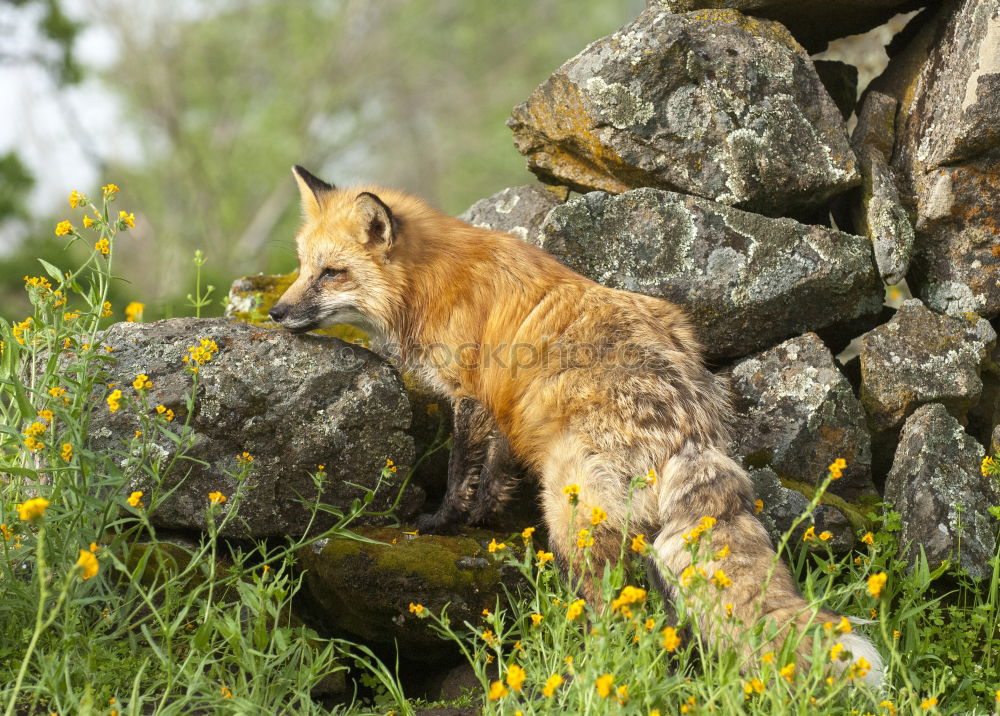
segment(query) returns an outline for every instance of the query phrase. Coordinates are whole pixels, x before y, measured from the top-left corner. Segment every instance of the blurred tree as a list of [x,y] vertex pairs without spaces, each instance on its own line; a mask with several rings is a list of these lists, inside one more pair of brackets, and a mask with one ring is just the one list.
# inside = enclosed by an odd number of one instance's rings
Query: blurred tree
[[174,299],[189,292],[190,256],[197,247],[206,251],[209,281],[224,289],[233,278],[249,272],[290,269],[295,265],[292,243],[298,211],[290,164],[301,163],[335,183],[374,181],[415,192],[453,213],[509,184],[531,181],[503,123],[512,108],[561,63],[591,41],[625,23],[642,8],[642,0],[614,3],[597,0],[508,0],[499,3],[461,0],[339,0],[214,2],[91,0],[93,15],[110,24],[122,48],[119,60],[106,75],[106,83],[121,94],[129,124],[138,133],[146,160],[139,166],[111,166],[107,176],[123,186],[122,205],[135,210],[141,221],[120,263],[154,310],[157,297],[165,300],[161,313],[181,312]]

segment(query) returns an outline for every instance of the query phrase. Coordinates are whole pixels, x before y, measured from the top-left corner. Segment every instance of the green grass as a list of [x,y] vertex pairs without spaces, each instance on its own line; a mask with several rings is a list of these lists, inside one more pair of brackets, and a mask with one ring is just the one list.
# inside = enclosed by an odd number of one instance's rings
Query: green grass
[[[4,714],[377,713],[411,713],[422,703],[407,699],[406,686],[367,647],[321,636],[297,619],[291,605],[302,584],[294,552],[322,536],[343,535],[367,503],[363,500],[324,534],[286,542],[233,543],[217,537],[227,521],[237,519],[252,461],[244,460],[233,475],[238,488],[210,508],[201,538],[186,548],[160,539],[149,518],[167,491],[128,497],[122,492],[133,471],[143,471],[162,486],[171,472],[183,469],[191,428],[148,404],[148,387],[121,386],[116,400],[101,370],[111,359],[99,343],[116,242],[127,240],[128,221],[112,209],[115,191],[105,190],[97,201],[83,205],[94,225],[64,234],[90,251],[83,265],[68,271],[43,262],[44,276],[25,282],[34,311],[30,321],[0,319],[3,352],[0,358],[0,586],[0,708]],[[523,588],[503,596],[478,624],[452,624],[447,611],[414,610],[466,655],[482,687],[455,704],[481,707],[490,713],[822,713],[993,713],[1000,681],[997,601],[1000,581],[995,558],[992,579],[979,584],[947,567],[908,566],[898,557],[898,515],[888,512],[866,516],[878,526],[865,550],[838,559],[818,540],[808,547],[784,541],[782,550],[809,601],[871,622],[852,627],[871,636],[886,659],[886,687],[878,694],[828,667],[838,632],[815,626],[812,668],[788,672],[794,639],[771,659],[764,648],[768,626],[758,624],[746,637],[755,657],[745,665],[733,644],[707,642],[700,636],[695,617],[726,588],[696,577],[673,612],[645,583],[637,555],[623,543],[621,565],[598,575],[608,609],[580,603],[574,585],[537,553],[545,548],[531,535],[512,535],[493,556],[521,571]],[[114,455],[94,454],[85,445],[91,413],[115,408],[146,415],[143,431]],[[178,457],[165,465],[149,447],[156,435],[168,436],[179,445]],[[341,678],[347,680],[346,697],[335,703],[314,695]],[[869,593],[868,576],[885,573],[887,581],[878,597]],[[198,385],[197,360],[189,364],[192,402]],[[196,313],[207,298],[197,286],[191,302]],[[200,346],[193,356],[211,362],[211,346]]]

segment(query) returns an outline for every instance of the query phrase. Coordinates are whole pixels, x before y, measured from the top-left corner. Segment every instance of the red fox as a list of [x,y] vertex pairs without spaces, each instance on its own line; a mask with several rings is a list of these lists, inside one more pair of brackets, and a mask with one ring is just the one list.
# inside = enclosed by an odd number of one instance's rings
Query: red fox
[[[618,560],[624,534],[651,538],[651,571],[670,596],[678,596],[678,579],[692,563],[687,538],[707,516],[713,518],[708,561],[698,565],[710,575],[721,569],[731,583],[698,623],[704,632],[748,650],[741,632],[764,619],[778,626],[777,648],[789,627],[804,628],[841,619],[827,610],[812,613],[784,563],[778,562],[766,531],[754,515],[752,484],[744,469],[726,454],[727,394],[704,365],[701,348],[683,311],[668,301],[605,287],[573,272],[541,250],[504,233],[476,227],[436,211],[411,195],[375,186],[338,189],[298,167],[294,168],[305,216],[297,240],[300,275],[269,313],[284,328],[299,332],[339,323],[356,323],[392,343],[402,368],[416,373],[459,407],[459,421],[481,436],[496,432],[507,439],[470,460],[488,471],[507,447],[540,481],[542,506],[552,550],[581,581],[581,590],[592,603],[600,602],[599,588],[579,564],[570,564],[579,530],[589,530],[591,560]],[[503,486],[470,507],[469,446],[458,437],[445,506],[424,524],[435,527],[503,503]],[[839,639],[871,683],[881,682],[881,659],[872,644],[854,631]],[[650,475],[649,487],[632,490],[636,477]],[[593,508],[600,508],[607,519],[592,525]],[[812,647],[805,638],[799,655]]]

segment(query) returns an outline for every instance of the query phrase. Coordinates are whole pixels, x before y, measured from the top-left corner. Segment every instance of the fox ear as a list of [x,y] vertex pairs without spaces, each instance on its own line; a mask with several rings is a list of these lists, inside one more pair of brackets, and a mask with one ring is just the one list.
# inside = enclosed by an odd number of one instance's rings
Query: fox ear
[[292,171],[299,188],[303,207],[309,213],[317,212],[319,208],[319,201],[324,193],[335,190],[334,186],[318,178],[299,165],[294,165]]
[[359,242],[363,243],[370,248],[376,248],[382,251],[388,250],[392,245],[395,237],[394,226],[394,218],[391,209],[375,194],[368,192],[362,192],[357,196],[356,205],[357,214],[362,232]]

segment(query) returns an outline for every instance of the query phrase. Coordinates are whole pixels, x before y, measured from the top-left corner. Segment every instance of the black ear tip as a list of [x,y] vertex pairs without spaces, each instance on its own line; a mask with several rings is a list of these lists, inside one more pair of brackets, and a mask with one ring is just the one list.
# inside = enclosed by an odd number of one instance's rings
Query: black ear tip
[[329,191],[334,190],[334,186],[317,177],[300,165],[293,165],[292,170],[295,175],[304,182],[312,191],[316,195]]

